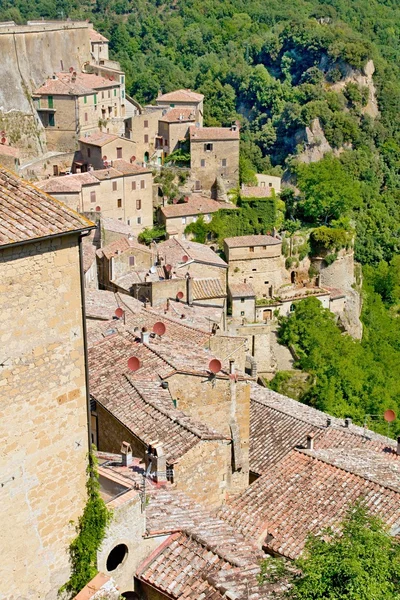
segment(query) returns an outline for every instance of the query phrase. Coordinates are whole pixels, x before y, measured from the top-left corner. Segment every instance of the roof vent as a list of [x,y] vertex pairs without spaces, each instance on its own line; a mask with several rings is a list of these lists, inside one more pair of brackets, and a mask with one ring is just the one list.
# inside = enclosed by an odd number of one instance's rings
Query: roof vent
[[307,435],[307,446],[306,446],[308,450],[313,450],[314,448],[314,435],[315,434],[311,433]]
[[123,441],[120,449],[122,461],[122,466],[129,467],[132,463],[132,449],[130,444],[124,441]]
[[352,423],[352,419],[350,418],[345,418],[345,419],[344,423],[346,428],[349,428]]
[[327,427],[330,427],[332,425],[332,421],[331,417],[327,417],[326,424]]

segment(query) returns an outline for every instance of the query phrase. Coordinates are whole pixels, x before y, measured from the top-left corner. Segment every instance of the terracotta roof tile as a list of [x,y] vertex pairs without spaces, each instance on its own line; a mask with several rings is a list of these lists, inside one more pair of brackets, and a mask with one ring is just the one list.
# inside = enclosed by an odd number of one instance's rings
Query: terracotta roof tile
[[229,291],[232,298],[243,297],[255,297],[255,292],[252,284],[242,283],[229,284]]
[[243,198],[258,198],[271,197],[273,188],[268,187],[254,186],[243,186],[240,190],[240,196]]
[[65,176],[53,177],[39,182],[35,185],[45,192],[50,194],[65,193],[80,193],[84,185],[99,185],[99,181],[91,173],[87,172],[86,173],[66,175]]
[[163,258],[165,264],[169,264],[174,267],[183,267],[186,263],[182,260],[184,255],[190,259],[199,262],[223,267],[227,267],[226,262],[215,252],[209,247],[199,243],[171,238],[157,245],[158,256]]
[[129,235],[133,235],[133,230],[131,226],[123,222],[113,218],[109,217],[103,217],[102,215],[101,220],[102,228],[106,231],[108,231],[123,234],[127,236]]
[[131,249],[135,249],[143,252],[147,254],[151,254],[151,250],[143,244],[141,244],[135,240],[126,237],[122,237],[101,248],[97,251],[97,255],[101,258],[104,257],[110,260],[110,258],[116,255],[124,252]]
[[244,247],[251,246],[264,246],[281,244],[282,240],[278,238],[273,237],[269,235],[252,235],[248,236],[241,236],[226,238],[225,241],[226,245],[230,248]]
[[220,324],[221,322],[224,310],[223,306],[218,307],[207,305],[198,305],[194,304],[190,305],[185,302],[170,299],[168,303],[164,303],[151,309],[153,313],[157,313],[162,317],[166,316],[170,319],[175,320],[186,325],[205,331],[210,331],[213,323]]
[[[119,295],[111,291],[86,289],[85,292],[85,301],[86,315],[88,318],[99,319],[106,321],[110,321],[114,317],[116,309],[121,306]],[[142,310],[142,303],[130,296],[124,296],[124,305],[129,304],[131,310],[134,312]]]
[[201,102],[204,98],[204,96],[189,89],[181,89],[159,95],[157,98],[157,101],[194,102]]
[[191,142],[212,140],[210,141],[227,140],[235,140],[239,141],[240,137],[239,129],[235,129],[220,127],[202,127],[204,128],[190,127],[190,138]]
[[116,81],[111,81],[104,77],[93,74],[77,72],[75,77],[71,72],[59,72],[52,78],[47,79],[44,84],[35,90],[34,95],[47,95],[51,94],[58,95],[78,95],[92,94],[101,89],[115,87],[119,85]]
[[219,202],[206,197],[198,196],[193,196],[187,202],[176,204],[166,205],[160,209],[162,213],[167,219],[176,217],[203,214],[210,214],[222,209],[223,210],[236,209],[236,207],[229,203]]
[[49,236],[54,236],[70,232],[78,231],[94,227],[93,223],[66,206],[5,169],[0,167],[0,246],[15,244]]
[[17,148],[9,146],[4,144],[0,144],[0,156],[11,156],[17,158],[20,156],[20,150]]
[[102,169],[90,171],[93,176],[93,177],[100,181],[112,179],[120,177],[123,177],[123,173],[116,169],[112,167]]
[[193,288],[193,299],[196,300],[212,299],[217,298],[222,298],[226,297],[226,291],[220,280],[221,279],[214,279],[211,278],[207,279],[194,279],[192,284]]
[[93,29],[89,29],[89,38],[91,42],[108,42],[109,40],[101,34],[95,30]]
[[122,159],[117,159],[112,162],[114,168],[121,173],[125,175],[131,175],[151,173],[153,171],[149,168],[145,168],[129,162]]
[[191,108],[176,108],[168,110],[165,115],[161,116],[159,120],[160,121],[171,123],[189,122],[193,122],[196,120],[194,110]]
[[220,511],[219,515],[239,531],[271,552],[293,559],[299,556],[310,533],[316,534],[326,527],[334,525],[343,518],[349,505],[359,498],[363,499],[373,514],[378,514],[395,533],[400,530],[400,494],[363,476],[336,466],[330,462],[314,457],[312,452],[300,450],[292,450],[280,461],[270,468],[268,472],[255,481],[246,491],[232,499]]
[[81,137],[79,140],[80,143],[85,144],[102,147],[103,146],[118,139],[122,139],[117,135],[115,135],[104,132],[95,132],[90,135],[85,137]]

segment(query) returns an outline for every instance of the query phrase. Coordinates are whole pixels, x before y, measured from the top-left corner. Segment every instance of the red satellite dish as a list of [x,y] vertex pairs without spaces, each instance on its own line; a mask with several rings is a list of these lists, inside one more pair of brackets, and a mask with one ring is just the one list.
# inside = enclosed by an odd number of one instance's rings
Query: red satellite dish
[[124,313],[123,309],[119,307],[115,311],[115,315],[119,318],[121,318],[122,317]]
[[5,145],[4,144],[6,143],[6,139],[7,138],[3,137],[1,139],[1,144]]
[[110,76],[110,81],[113,81],[115,79],[113,75]]
[[139,359],[136,357],[131,357],[128,361],[128,367],[131,371],[135,372],[136,371],[140,368],[141,365]]
[[103,161],[107,161],[107,156],[103,156],[102,159]]
[[96,206],[96,212],[101,212],[101,207],[100,206]]
[[180,290],[177,294],[177,299],[181,300],[184,296],[183,292],[181,291]]
[[72,73],[73,73],[75,69],[73,69],[75,68],[71,66],[69,69],[69,72]]
[[389,423],[393,422],[396,418],[396,413],[391,409],[387,409],[384,413],[384,420]]
[[218,373],[221,369],[222,367],[221,362],[217,359],[212,359],[209,364],[209,370],[214,374]]
[[164,323],[162,322],[156,322],[153,327],[153,332],[158,335],[161,336],[165,333],[166,329],[166,327]]
[[169,272],[172,270],[172,266],[170,264],[166,264],[168,265],[165,265],[165,269],[168,273]]
[[132,163],[136,160],[136,156],[132,156],[130,159],[131,163]]
[[183,263],[186,263],[189,259],[190,258],[186,255],[185,254],[182,258]]

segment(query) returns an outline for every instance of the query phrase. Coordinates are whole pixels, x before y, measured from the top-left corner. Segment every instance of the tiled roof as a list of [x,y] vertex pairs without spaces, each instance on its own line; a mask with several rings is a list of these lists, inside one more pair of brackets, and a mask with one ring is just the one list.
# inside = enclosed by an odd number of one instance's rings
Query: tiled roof
[[66,175],[64,176],[54,177],[41,181],[36,184],[40,189],[49,194],[66,193],[80,193],[83,185],[99,185],[98,180],[94,177],[92,173],[86,172],[86,173]]
[[192,108],[176,108],[169,110],[164,116],[160,117],[159,121],[167,122],[169,123],[195,121],[195,114]]
[[101,34],[95,30],[93,29],[89,29],[89,38],[91,42],[108,42],[109,40]]
[[206,127],[202,128],[192,127],[190,129],[190,141],[225,140],[238,140],[239,142],[240,136],[239,129],[235,129],[220,127]]
[[0,168],[0,246],[25,242],[48,236],[53,236],[94,227],[93,223],[66,206],[5,169]]
[[[392,452],[396,446],[394,441],[369,430],[352,424],[347,427],[344,420],[335,418],[297,401],[255,384],[251,384],[250,435],[250,470],[257,474],[267,473],[272,466],[292,450],[297,447],[306,447],[307,434],[314,434],[314,445],[315,449],[340,448],[367,448],[371,451],[387,454]],[[327,419],[331,421],[327,427]]]
[[[149,494],[149,504],[146,510],[146,525],[148,535],[172,533],[138,568],[136,576],[140,579],[169,594],[174,598],[186,598],[194,600],[215,600],[228,597],[237,600],[258,600],[280,597],[271,595],[271,586],[259,586],[257,580],[259,569],[258,563],[263,556],[252,543],[224,521],[217,518],[200,505],[181,492],[174,490],[162,490],[152,489]],[[228,589],[231,594],[224,596]],[[252,593],[248,595],[250,588]]]
[[236,209],[236,207],[229,203],[219,202],[206,197],[193,196],[187,202],[176,204],[166,205],[160,209],[163,215],[167,218],[171,218],[183,216],[188,216],[192,215],[214,213],[221,209]]
[[178,240],[175,238],[171,238],[157,245],[158,255],[164,259],[164,264],[169,264],[176,267],[184,266],[183,256],[187,256],[191,260],[202,263],[215,265],[223,267],[227,267],[226,262],[222,260],[222,258],[209,247],[203,244],[182,240]]
[[226,245],[230,248],[244,247],[251,246],[264,246],[281,244],[283,242],[278,238],[276,238],[269,235],[251,235],[247,236],[239,236],[227,238],[225,240]]
[[81,137],[79,140],[80,143],[101,147],[106,145],[111,142],[120,139],[119,136],[111,134],[104,132],[96,132],[86,137]]
[[96,179],[102,181],[121,177],[124,175],[120,171],[112,167],[96,170],[91,171],[91,173]]
[[311,452],[300,450],[293,450],[251,485],[246,491],[232,499],[220,511],[220,516],[239,531],[265,548],[270,552],[277,553],[292,559],[298,557],[302,551],[308,535],[317,533],[327,527],[336,525],[344,516],[350,504],[361,498],[373,514],[379,515],[391,529],[394,534],[400,532],[400,494],[364,477],[314,457]]
[[5,145],[6,144],[0,144],[0,155],[7,156],[11,156],[17,158],[20,154],[20,150],[17,148]]
[[257,198],[270,197],[272,194],[272,187],[250,186],[243,186],[240,190],[240,196],[244,198]]
[[123,222],[113,218],[109,217],[103,217],[102,215],[101,220],[102,227],[106,231],[108,231],[128,235],[132,234],[133,236],[133,231],[131,226]]
[[83,238],[82,242],[82,246],[83,270],[85,274],[90,268],[96,260],[96,245],[94,241],[94,236],[95,238],[96,231],[92,231],[90,235]]
[[121,303],[119,294],[110,291],[86,289],[85,292],[85,300],[86,316],[89,318],[99,319],[107,321],[111,320],[114,316],[117,308],[128,305],[131,307],[132,312],[141,311],[143,304],[131,296],[123,295],[124,304]]
[[141,167],[135,164],[129,162],[122,159],[117,159],[112,162],[114,168],[124,175],[131,175],[151,173],[153,171],[149,168]]
[[120,85],[115,81],[111,81],[104,77],[93,74],[77,72],[75,77],[72,73],[59,72],[55,76],[55,78],[49,78],[42,86],[35,90],[34,94],[43,95],[82,95],[95,93],[97,90]]
[[243,297],[255,297],[255,292],[253,287],[251,284],[243,283],[230,283],[229,286],[229,291],[232,298]]
[[203,100],[204,96],[189,89],[181,89],[159,95],[157,98],[157,101],[194,102],[199,102]]
[[97,254],[101,259],[103,256],[109,260],[114,256],[122,253],[126,251],[131,249],[135,249],[143,252],[147,254],[152,254],[151,250],[145,245],[140,243],[135,240],[126,237],[122,237],[101,248],[97,252]]
[[193,300],[198,300],[218,298],[222,298],[226,296],[226,292],[223,287],[220,279],[214,278],[215,279],[210,278],[206,279],[193,279],[192,285],[193,287]]
[[[119,288],[126,291],[130,292],[132,286],[136,284],[147,282],[155,281],[159,281],[159,277],[157,273],[152,273],[147,270],[143,270],[139,271],[135,270],[131,270],[131,271],[112,280],[113,284],[114,284]],[[144,288],[140,293],[146,296]]]
[[213,323],[221,323],[222,316],[224,311],[223,306],[217,308],[214,306],[205,305],[199,306],[195,304],[189,305],[185,302],[176,301],[170,299],[167,304],[165,301],[162,305],[156,307],[152,307],[152,313],[156,312],[162,317],[166,316],[170,319],[176,320],[192,327],[196,327],[205,331],[210,331]]

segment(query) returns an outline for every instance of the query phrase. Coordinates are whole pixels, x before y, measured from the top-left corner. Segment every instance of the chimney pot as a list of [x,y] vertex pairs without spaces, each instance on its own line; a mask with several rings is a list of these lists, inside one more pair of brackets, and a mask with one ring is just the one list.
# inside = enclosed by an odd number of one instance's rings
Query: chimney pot
[[326,423],[327,427],[330,427],[332,425],[332,421],[331,417],[327,417],[327,421]]
[[235,361],[234,359],[230,359],[229,362],[229,372],[230,374],[234,374],[235,372]]
[[349,428],[352,423],[352,419],[350,418],[345,418],[345,427],[348,428]]
[[313,450],[314,448],[314,434],[312,433],[307,435],[307,449],[309,450]]
[[162,381],[161,386],[164,389],[168,389],[169,385],[170,384],[166,381]]
[[122,443],[120,453],[121,451],[122,465],[125,466],[130,466],[132,463],[132,449],[130,444],[124,441]]
[[141,333],[141,342],[147,344],[149,343],[150,334],[145,327],[143,327]]

